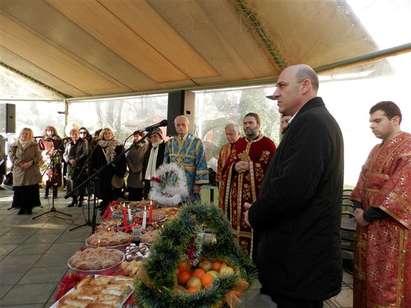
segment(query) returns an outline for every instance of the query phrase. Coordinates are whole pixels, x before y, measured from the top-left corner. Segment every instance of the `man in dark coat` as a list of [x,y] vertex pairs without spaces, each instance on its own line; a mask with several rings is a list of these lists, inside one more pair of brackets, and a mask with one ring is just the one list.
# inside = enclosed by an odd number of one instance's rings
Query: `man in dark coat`
[[149,147],[145,154],[143,162],[143,172],[142,172],[144,180],[144,188],[143,195],[146,200],[149,196],[149,194],[151,187],[151,178],[156,175],[156,171],[163,163],[166,143],[164,142],[164,138],[162,130],[158,128],[151,133],[149,139]]
[[244,207],[249,209],[245,216],[252,228],[261,234],[258,244],[256,261],[263,293],[270,295],[279,308],[306,308],[323,307],[323,301],[339,293],[341,288],[342,270],[339,229],[340,225],[340,208],[343,183],[343,138],[338,124],[327,110],[321,98],[317,97],[318,77],[311,67],[302,64],[288,67],[278,76],[276,92],[270,98],[278,101],[279,112],[286,116],[292,116],[279,146],[264,178],[259,196],[252,205],[245,203]]

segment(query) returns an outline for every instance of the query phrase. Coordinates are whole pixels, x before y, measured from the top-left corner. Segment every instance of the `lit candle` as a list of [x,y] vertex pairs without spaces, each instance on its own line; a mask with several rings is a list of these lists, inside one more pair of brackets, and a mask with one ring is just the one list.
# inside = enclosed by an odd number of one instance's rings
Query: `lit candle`
[[152,224],[152,220],[153,206],[151,199],[150,201],[148,211],[148,224]]
[[130,223],[132,222],[132,218],[130,206],[128,205],[127,207],[128,219]]
[[100,244],[101,240],[98,240],[97,245],[97,247],[100,247]]
[[147,209],[145,205],[144,207],[143,216],[142,229],[145,229],[146,228],[147,220]]

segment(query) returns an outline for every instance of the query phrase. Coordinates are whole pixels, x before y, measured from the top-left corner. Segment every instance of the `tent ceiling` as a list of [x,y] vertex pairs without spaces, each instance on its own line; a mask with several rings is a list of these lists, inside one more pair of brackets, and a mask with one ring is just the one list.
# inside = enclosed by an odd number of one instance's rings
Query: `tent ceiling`
[[374,43],[346,5],[338,0],[287,1],[277,0],[161,0],[0,0],[0,62],[68,96],[74,97],[117,94],[189,87],[203,87],[226,84],[232,84],[269,78],[277,74],[285,64],[306,63],[316,67],[367,53],[377,49]]

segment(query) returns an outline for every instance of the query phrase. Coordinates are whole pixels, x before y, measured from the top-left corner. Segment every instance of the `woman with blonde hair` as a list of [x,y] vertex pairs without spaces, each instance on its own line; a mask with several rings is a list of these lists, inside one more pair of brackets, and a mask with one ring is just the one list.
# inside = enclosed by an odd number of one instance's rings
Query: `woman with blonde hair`
[[[112,201],[118,199],[121,195],[124,184],[124,178],[126,171],[126,160],[123,154],[116,162],[115,164],[111,164],[104,169],[97,178],[95,185],[95,193],[98,198],[102,199],[100,206],[101,212],[103,213],[108,204]],[[91,167],[92,171],[98,170],[108,163],[114,161],[124,150],[123,145],[116,140],[111,129],[109,128],[105,128],[100,131],[99,139],[93,152],[91,159]]]
[[40,150],[37,144],[33,139],[33,131],[29,128],[23,128],[17,141],[10,146],[9,153],[10,160],[13,164],[13,189],[14,191],[12,207],[20,209],[18,214],[32,214],[32,207],[41,206],[39,194],[39,183],[41,180],[40,166],[42,162]]

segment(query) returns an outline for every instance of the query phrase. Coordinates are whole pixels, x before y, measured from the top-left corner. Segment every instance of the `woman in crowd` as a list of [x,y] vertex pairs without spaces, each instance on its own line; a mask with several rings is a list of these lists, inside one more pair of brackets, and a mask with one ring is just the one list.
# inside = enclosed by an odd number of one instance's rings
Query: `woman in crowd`
[[143,162],[144,156],[147,151],[148,147],[148,143],[144,140],[143,142],[137,143],[142,139],[144,135],[144,131],[136,131],[133,135],[133,142],[134,146],[127,154],[127,164],[129,172],[127,180],[127,190],[129,194],[127,198],[131,201],[138,201],[142,199],[143,195],[143,189],[144,185],[142,173],[143,169]]
[[143,196],[147,199],[151,187],[150,182],[151,178],[156,175],[156,171],[159,166],[163,163],[164,157],[165,146],[164,137],[162,132],[160,128],[159,128],[152,132],[149,138],[149,147],[145,155],[143,165],[144,187],[144,191]]
[[87,129],[88,128],[82,127],[79,130],[79,137],[84,140],[87,140],[87,143],[90,144],[92,140],[92,137]]
[[[64,159],[68,165],[68,180],[67,191],[68,193],[72,192],[72,189],[82,182],[87,178],[87,173],[86,166],[88,154],[88,143],[86,139],[80,138],[79,131],[76,127],[70,130],[70,141],[66,145],[66,147],[64,155]],[[81,208],[85,193],[85,187],[82,187],[73,193],[72,197],[72,201],[69,207],[72,207],[78,204]]]
[[47,126],[43,135],[43,137],[39,142],[39,146],[42,151],[42,156],[45,163],[44,167],[45,171],[43,178],[45,182],[45,193],[44,197],[48,198],[50,187],[52,187],[53,197],[57,199],[57,193],[58,187],[62,186],[62,158],[64,151],[64,146],[63,141],[58,135],[56,129],[52,126]]
[[[124,183],[124,178],[126,171],[126,160],[123,154],[115,163],[108,166],[99,174],[95,184],[95,193],[102,201],[100,205],[101,210],[103,213],[105,209],[110,202],[119,198],[121,194]],[[123,152],[124,148],[114,137],[113,133],[110,128],[104,128],[101,132],[95,148],[91,158],[91,167],[92,171],[97,170],[108,163],[114,160]]]
[[41,154],[38,145],[33,139],[33,131],[29,128],[23,128],[17,141],[9,147],[9,156],[13,166],[13,189],[14,191],[12,207],[20,209],[18,214],[32,214],[32,207],[41,206],[39,194],[39,183],[41,180],[41,175],[39,166],[42,162]]

